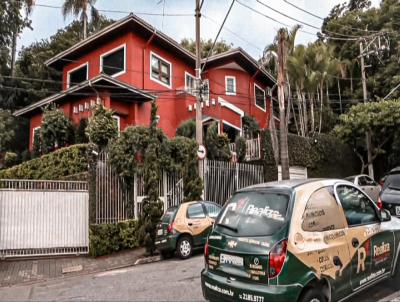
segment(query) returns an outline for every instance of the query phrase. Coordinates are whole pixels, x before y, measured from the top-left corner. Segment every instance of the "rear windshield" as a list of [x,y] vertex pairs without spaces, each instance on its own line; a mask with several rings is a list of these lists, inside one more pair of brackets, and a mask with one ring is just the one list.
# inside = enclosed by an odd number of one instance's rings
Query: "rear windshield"
[[383,189],[389,188],[390,189],[396,190],[400,190],[400,174],[391,174],[386,177]]
[[246,236],[250,237],[263,236],[270,236],[280,229],[285,223],[289,200],[289,196],[286,194],[258,191],[251,192],[241,192],[234,195],[224,208],[216,223],[216,226],[220,232],[228,234],[232,236]]
[[177,210],[177,208],[175,207],[173,208],[169,208],[162,217],[161,220],[163,223],[167,223],[169,224],[173,221],[175,214]]

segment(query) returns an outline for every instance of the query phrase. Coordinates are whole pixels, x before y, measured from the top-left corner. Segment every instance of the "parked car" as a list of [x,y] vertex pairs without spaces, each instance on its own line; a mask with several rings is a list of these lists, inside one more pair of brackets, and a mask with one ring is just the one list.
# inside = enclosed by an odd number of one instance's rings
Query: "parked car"
[[345,178],[347,180],[353,183],[361,188],[374,202],[378,202],[379,195],[381,190],[381,186],[371,178],[367,175],[361,174],[363,175],[358,175],[352,176]]
[[239,190],[226,204],[218,217],[205,246],[205,266],[201,274],[201,279],[203,294],[206,299],[212,301],[281,301],[322,302],[342,300],[363,289],[370,287],[378,281],[397,275],[399,270],[398,260],[400,236],[400,219],[392,218],[387,210],[379,210],[375,203],[358,187],[348,181],[340,180],[294,180],[262,184]]
[[391,214],[395,216],[400,216],[400,167],[398,167],[393,169],[387,174],[382,190],[380,197],[380,202],[382,205],[382,207],[390,211]]
[[205,201],[195,201],[181,204],[179,207],[172,207],[168,209],[162,217],[160,222],[157,227],[157,234],[155,243],[157,248],[165,258],[173,255],[175,251],[183,259],[189,258],[195,248],[202,248],[204,245],[209,232],[213,224],[221,209],[221,206],[213,202]]

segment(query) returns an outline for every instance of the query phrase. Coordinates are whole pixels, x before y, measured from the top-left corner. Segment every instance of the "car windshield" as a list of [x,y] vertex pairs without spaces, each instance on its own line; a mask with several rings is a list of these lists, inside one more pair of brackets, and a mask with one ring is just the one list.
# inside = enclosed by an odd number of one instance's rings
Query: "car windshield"
[[390,189],[396,190],[400,190],[400,174],[390,174],[386,179],[384,184],[383,189],[389,188]]
[[171,223],[174,217],[177,210],[177,207],[172,207],[174,208],[169,208],[162,217],[161,220],[163,223],[167,223],[167,224]]
[[258,191],[248,191],[235,194],[223,209],[223,213],[219,217],[216,226],[220,232],[228,234],[232,236],[247,236],[251,237],[262,236],[270,236],[280,229],[285,223],[289,200],[289,195],[274,192]]

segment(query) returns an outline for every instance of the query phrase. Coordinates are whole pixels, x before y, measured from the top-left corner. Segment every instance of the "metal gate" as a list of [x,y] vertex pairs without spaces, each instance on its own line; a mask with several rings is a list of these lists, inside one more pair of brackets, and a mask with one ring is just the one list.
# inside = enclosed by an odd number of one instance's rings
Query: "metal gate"
[[15,180],[0,180],[0,254],[1,258],[8,257],[76,254],[84,254],[89,252],[89,221],[88,206],[89,202],[88,187],[87,182],[57,181]]

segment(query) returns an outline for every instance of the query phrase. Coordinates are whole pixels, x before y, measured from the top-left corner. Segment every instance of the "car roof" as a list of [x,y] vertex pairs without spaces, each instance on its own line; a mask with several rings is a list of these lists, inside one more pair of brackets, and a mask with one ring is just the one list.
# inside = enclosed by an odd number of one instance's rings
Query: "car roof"
[[273,189],[280,189],[293,190],[305,185],[313,183],[319,182],[325,186],[332,185],[339,183],[351,183],[346,180],[340,179],[309,178],[311,179],[297,179],[280,181],[268,182],[251,186],[239,190],[236,192],[248,191],[252,190]]
[[391,170],[390,170],[388,174],[395,174],[400,173],[400,167],[396,167],[394,168]]

